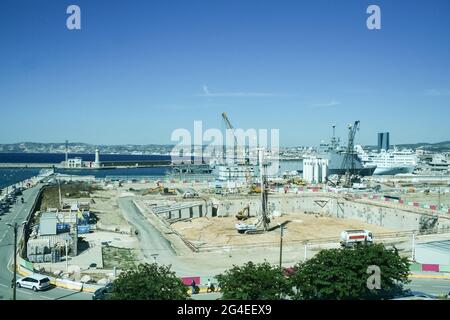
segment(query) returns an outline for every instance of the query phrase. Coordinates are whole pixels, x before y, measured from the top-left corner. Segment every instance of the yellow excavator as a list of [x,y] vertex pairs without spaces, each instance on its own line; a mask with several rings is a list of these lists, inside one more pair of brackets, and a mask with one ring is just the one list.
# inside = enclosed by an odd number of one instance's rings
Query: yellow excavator
[[144,191],[143,195],[153,194],[160,193],[164,190],[163,186],[159,186],[157,187],[148,189]]
[[255,193],[261,193],[261,187],[258,185],[252,185],[249,192],[250,194]]
[[248,220],[246,219],[250,218],[250,206],[248,205],[241,210],[240,210],[236,216],[237,219],[240,220]]
[[297,185],[305,186],[306,184],[303,179],[302,179],[298,177],[296,177],[289,179],[287,182],[287,183]]

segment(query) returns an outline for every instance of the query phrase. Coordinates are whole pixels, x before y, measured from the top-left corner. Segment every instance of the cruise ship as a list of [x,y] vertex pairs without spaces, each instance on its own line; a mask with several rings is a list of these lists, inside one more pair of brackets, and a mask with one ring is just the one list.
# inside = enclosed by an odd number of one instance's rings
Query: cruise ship
[[372,167],[377,165],[373,175],[391,175],[412,173],[418,164],[418,158],[414,151],[409,149],[399,150],[397,148],[386,150],[383,149],[378,152],[366,152],[361,145],[356,145],[355,149],[362,162],[365,167]]

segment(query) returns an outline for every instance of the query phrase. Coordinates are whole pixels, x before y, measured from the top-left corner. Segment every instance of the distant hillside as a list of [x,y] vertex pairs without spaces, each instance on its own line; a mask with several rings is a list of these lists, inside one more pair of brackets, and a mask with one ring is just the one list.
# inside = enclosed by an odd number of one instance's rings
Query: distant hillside
[[[94,145],[83,143],[69,143],[68,145],[69,153],[94,153],[96,149],[99,149],[101,153],[118,153],[122,154],[139,153],[145,154],[146,153],[166,153],[174,147],[170,145],[158,145],[154,144],[148,145]],[[0,144],[0,152],[19,153],[64,153],[66,149],[65,143],[45,143],[23,142],[24,143]]]
[[[432,143],[428,143],[424,142],[411,144],[396,144],[395,146],[401,149],[404,148],[411,149],[415,149],[413,150],[420,148],[428,151],[437,152],[449,152],[450,150],[450,141],[442,141],[444,142]],[[377,148],[377,146],[370,146],[371,150]]]

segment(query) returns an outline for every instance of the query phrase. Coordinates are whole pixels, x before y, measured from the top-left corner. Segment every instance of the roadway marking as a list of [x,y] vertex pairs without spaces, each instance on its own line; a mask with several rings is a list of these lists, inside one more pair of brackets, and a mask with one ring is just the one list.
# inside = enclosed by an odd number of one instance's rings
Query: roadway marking
[[432,275],[426,275],[412,274],[408,276],[410,277],[408,278],[425,279],[441,279],[450,280],[450,276]]
[[21,290],[17,290],[18,292],[28,295],[32,295],[32,293]]

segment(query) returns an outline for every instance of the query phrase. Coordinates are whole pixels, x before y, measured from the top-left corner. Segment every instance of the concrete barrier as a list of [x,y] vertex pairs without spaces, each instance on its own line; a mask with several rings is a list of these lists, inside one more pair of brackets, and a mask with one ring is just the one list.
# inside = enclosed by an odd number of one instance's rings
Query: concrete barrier
[[450,272],[450,265],[430,264],[411,263],[413,264],[410,264],[410,271],[427,272]]
[[197,286],[198,285],[202,282],[200,282],[200,277],[196,276],[194,277],[182,277],[181,280],[183,283],[184,284],[189,286],[189,284],[190,286],[193,280],[194,280]]
[[93,293],[98,289],[104,287],[100,285],[90,284],[83,284],[83,286],[82,291],[84,292]]
[[82,291],[83,287],[83,285],[82,283],[69,280],[65,279],[61,279],[57,278],[56,281],[56,286],[59,287],[72,290],[81,291]]
[[[199,292],[197,294],[209,293],[207,291],[207,287],[200,287],[199,290]],[[219,292],[221,291],[220,288],[216,287],[214,291],[215,292]],[[188,290],[188,294],[191,295],[192,295],[192,288]]]
[[427,271],[438,272],[440,271],[439,264],[422,264],[422,271]]

